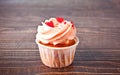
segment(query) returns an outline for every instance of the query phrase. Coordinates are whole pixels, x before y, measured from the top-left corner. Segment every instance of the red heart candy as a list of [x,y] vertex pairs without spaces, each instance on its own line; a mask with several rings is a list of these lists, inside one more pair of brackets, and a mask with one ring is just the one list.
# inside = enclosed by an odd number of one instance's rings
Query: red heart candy
[[59,17],[56,18],[59,23],[60,21],[60,23],[64,21],[64,19]]
[[54,27],[54,25],[52,21],[48,22],[45,22],[45,24],[51,27]]

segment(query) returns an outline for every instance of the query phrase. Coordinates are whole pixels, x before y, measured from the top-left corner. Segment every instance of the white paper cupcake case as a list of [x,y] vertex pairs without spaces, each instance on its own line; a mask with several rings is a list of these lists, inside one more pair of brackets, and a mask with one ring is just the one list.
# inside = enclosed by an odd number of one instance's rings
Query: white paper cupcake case
[[68,66],[73,62],[76,48],[77,44],[78,46],[79,40],[76,36],[75,40],[76,42],[74,45],[66,47],[52,47],[46,46],[37,42],[37,39],[36,41],[38,45],[41,59],[43,63],[44,64],[49,67],[54,68],[59,68]]

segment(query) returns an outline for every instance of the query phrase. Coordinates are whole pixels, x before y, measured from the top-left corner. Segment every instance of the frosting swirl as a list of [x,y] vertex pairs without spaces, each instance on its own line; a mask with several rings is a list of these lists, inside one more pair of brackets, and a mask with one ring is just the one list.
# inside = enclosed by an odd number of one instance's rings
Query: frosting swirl
[[42,22],[42,25],[39,25],[37,31],[38,33],[36,35],[36,39],[40,42],[44,43],[45,44],[51,44],[55,45],[60,44],[68,43],[71,41],[69,40],[74,40],[74,39],[76,35],[76,29],[72,22],[65,20],[62,18],[50,18],[49,20],[45,20],[45,22]]

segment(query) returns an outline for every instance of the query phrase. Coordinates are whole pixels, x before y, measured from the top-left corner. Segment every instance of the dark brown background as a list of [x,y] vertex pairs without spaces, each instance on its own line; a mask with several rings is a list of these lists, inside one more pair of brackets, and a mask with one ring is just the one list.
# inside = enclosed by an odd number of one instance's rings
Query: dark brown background
[[[115,75],[120,75],[120,0],[0,0],[0,75],[56,75],[60,74],[67,75]],[[40,59],[39,54],[38,48],[35,42],[35,37],[38,24],[39,24],[46,19],[50,18],[51,17],[64,17],[65,19],[73,21],[75,25],[77,28],[77,36],[79,37],[80,41],[79,46],[78,44],[77,49],[74,61],[72,65],[68,67],[61,69],[52,69],[47,67],[43,65]]]

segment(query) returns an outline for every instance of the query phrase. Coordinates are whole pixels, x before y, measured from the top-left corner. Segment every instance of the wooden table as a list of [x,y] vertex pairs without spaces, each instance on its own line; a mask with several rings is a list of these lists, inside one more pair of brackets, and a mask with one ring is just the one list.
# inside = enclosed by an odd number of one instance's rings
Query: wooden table
[[[120,75],[120,0],[28,0],[0,0],[0,75],[61,75],[113,75]],[[66,18],[65,19],[73,21],[75,25],[77,28],[77,36],[79,37],[80,41],[79,45],[77,47],[75,58],[73,64],[68,67],[60,69],[52,69],[47,67],[43,65],[39,56],[39,53],[38,48],[35,42],[35,38],[37,27],[43,21],[51,17],[59,17],[57,16]]]

